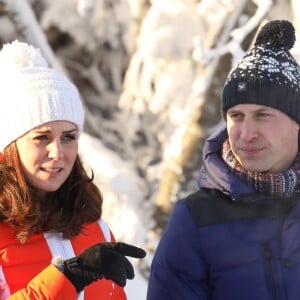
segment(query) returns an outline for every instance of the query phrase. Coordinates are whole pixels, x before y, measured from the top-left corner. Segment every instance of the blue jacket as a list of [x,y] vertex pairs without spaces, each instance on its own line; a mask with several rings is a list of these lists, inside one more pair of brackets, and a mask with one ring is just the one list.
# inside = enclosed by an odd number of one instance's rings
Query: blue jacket
[[286,300],[300,300],[300,205],[297,194],[288,199],[263,196],[254,192],[251,188],[236,178],[229,170],[219,155],[222,144],[227,135],[224,124],[206,142],[204,146],[204,162],[200,174],[199,182],[200,190],[184,199],[177,202],[158,246],[152,263],[148,289],[147,300]]

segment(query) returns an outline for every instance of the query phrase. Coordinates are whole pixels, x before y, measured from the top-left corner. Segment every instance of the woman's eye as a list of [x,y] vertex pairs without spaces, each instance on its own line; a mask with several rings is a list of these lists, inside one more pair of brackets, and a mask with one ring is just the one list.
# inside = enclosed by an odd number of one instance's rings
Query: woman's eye
[[43,141],[43,140],[47,140],[48,139],[47,135],[41,135],[34,137],[34,140]]
[[72,141],[77,139],[77,136],[74,134],[67,134],[64,136],[64,140],[68,141]]

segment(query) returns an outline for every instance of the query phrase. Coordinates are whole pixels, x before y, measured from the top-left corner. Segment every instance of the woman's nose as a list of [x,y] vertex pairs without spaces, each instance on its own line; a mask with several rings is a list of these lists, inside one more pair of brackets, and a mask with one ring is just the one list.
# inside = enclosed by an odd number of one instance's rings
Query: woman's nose
[[57,160],[61,159],[63,156],[63,148],[60,141],[52,141],[48,146],[48,157],[52,159]]

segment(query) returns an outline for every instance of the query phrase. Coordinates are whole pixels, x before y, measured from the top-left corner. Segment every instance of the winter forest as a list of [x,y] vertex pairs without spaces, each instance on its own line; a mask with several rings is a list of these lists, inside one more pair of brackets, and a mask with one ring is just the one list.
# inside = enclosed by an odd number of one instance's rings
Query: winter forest
[[[147,250],[147,257],[140,262],[132,261],[135,266],[136,276],[126,287],[129,300],[145,299],[150,265],[157,245],[175,201],[196,190],[198,170],[201,164],[203,142],[220,120],[219,104],[220,92],[227,74],[236,61],[241,58],[253,41],[258,29],[268,19],[289,19],[300,35],[300,0],[98,0],[0,0],[0,44],[16,40],[30,42],[41,49],[49,64],[67,74],[79,89],[86,109],[86,120],[84,132],[80,139],[80,154],[88,170],[93,170],[96,182],[104,196],[103,219],[108,223],[118,240],[137,245]],[[292,51],[296,58],[300,56],[300,36]]]

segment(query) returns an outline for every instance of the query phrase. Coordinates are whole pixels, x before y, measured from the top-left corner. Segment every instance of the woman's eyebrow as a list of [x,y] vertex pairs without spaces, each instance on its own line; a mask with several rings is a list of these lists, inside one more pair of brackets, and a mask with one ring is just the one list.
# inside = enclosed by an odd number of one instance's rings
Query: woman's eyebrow
[[[47,128],[45,129],[37,129],[30,131],[33,133],[51,133],[52,130]],[[61,131],[64,133],[69,133],[76,132],[79,130],[76,128],[70,128],[72,129],[68,129]]]
[[74,129],[64,130],[63,133],[69,133],[76,132],[79,130],[76,128],[72,128]]

